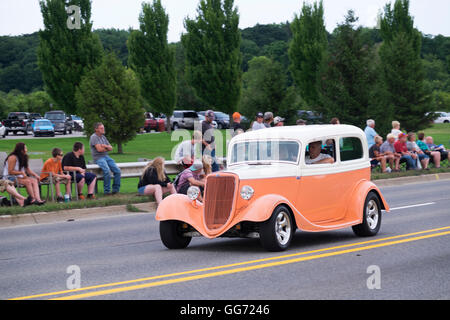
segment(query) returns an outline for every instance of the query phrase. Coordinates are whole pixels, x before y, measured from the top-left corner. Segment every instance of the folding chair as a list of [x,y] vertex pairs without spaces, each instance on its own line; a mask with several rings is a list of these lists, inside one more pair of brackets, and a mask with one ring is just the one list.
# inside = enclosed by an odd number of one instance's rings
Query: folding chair
[[38,175],[42,175],[40,174],[45,173],[49,174],[49,181],[47,182],[43,182],[39,181],[39,190],[40,194],[42,194],[41,190],[41,186],[43,185],[47,185],[47,193],[46,200],[50,199],[49,198],[49,194],[51,191],[51,198],[53,203],[54,201],[53,180],[53,176],[51,172],[42,172],[42,170],[44,163],[42,159],[30,159],[29,162],[29,168]]

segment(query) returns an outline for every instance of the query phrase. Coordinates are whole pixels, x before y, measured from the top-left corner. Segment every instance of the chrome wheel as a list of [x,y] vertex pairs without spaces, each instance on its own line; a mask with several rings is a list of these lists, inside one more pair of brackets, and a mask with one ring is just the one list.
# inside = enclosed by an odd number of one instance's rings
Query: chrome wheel
[[276,228],[275,232],[279,243],[284,246],[285,245],[290,241],[292,229],[291,224],[289,213],[282,211],[277,215],[275,227]]
[[379,215],[379,211],[378,206],[375,200],[371,200],[367,203],[366,210],[366,217],[367,223],[370,229],[372,230],[376,229],[378,225]]

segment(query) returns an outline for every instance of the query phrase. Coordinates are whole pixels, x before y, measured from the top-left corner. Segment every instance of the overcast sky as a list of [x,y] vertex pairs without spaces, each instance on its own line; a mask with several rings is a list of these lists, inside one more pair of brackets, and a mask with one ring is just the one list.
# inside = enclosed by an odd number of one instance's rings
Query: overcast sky
[[[259,24],[279,23],[288,21],[292,21],[295,13],[300,13],[303,0],[235,0],[235,4],[238,8],[240,15],[240,28],[242,29]],[[38,0],[0,0],[0,35],[16,35],[32,33],[43,28],[42,20]],[[94,29],[105,28],[125,29],[138,27],[138,18],[143,0],[92,0],[92,17]],[[410,11],[415,21],[415,26],[422,32],[426,34],[450,36],[450,0],[410,0]],[[323,0],[325,11],[326,29],[331,32],[342,20],[348,9],[354,9],[361,25],[371,27],[375,26],[377,14],[391,0]],[[169,42],[175,42],[179,41],[181,33],[185,32],[183,22],[186,16],[195,17],[199,0],[161,0],[169,16],[170,21],[169,30]]]

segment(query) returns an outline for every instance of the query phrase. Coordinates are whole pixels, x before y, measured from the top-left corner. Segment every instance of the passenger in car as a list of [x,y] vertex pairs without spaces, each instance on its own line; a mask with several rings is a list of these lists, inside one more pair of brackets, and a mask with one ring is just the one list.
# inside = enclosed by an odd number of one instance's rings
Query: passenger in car
[[317,141],[309,144],[309,155],[306,156],[305,159],[306,164],[333,164],[334,160],[330,155],[321,153],[322,149],[322,141]]

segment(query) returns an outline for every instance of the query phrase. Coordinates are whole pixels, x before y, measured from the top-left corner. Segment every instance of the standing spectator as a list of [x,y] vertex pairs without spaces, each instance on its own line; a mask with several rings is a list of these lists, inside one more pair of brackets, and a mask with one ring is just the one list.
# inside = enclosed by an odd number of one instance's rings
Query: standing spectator
[[274,118],[274,126],[277,127],[284,126],[284,123],[285,119],[278,116]]
[[418,134],[417,146],[426,154],[430,157],[430,161],[434,163],[435,168],[440,168],[441,166],[440,161],[441,163],[441,153],[438,151],[431,151],[427,144],[425,142],[425,134],[422,132]]
[[339,119],[335,117],[336,118],[332,118],[330,122],[330,124],[335,125],[339,125],[340,123]]
[[406,142],[407,138],[406,134],[402,133],[400,133],[397,140],[394,145],[395,147],[396,152],[401,154],[401,157],[400,162],[406,162],[407,166],[406,170],[413,170],[417,169],[416,163],[417,157],[418,156],[413,153],[409,152],[407,146]]
[[427,145],[430,149],[432,151],[436,151],[440,152],[441,156],[441,161],[443,161],[447,158],[449,162],[448,166],[450,166],[450,151],[446,150],[443,145],[435,145],[432,137],[431,136],[427,136],[425,139],[425,141]]
[[233,126],[232,124],[233,132],[233,133],[237,130],[242,129],[240,130],[244,130],[241,124],[241,114],[238,112],[234,112],[232,116],[233,120]]
[[400,129],[400,122],[396,121],[392,121],[392,125],[393,129],[392,128],[391,132],[394,136],[397,141],[398,139],[398,135],[403,132]]
[[381,136],[377,136],[373,139],[375,140],[375,144],[369,149],[369,156],[371,159],[371,163],[372,167],[376,167],[379,164],[381,164],[382,173],[391,172],[392,168],[387,168],[387,165],[386,167],[388,157],[393,159],[393,156],[388,156],[381,153],[381,149],[380,148],[383,142],[383,140]]
[[171,194],[177,194],[174,186],[171,182],[164,169],[164,159],[160,157],[157,157],[147,165],[139,181],[138,187],[138,191],[140,195],[154,195],[157,206],[161,203],[164,194],[168,192]]
[[199,131],[194,131],[193,135],[191,140],[187,140],[179,144],[176,150],[174,155],[175,161],[179,164],[183,165],[184,169],[189,168],[195,160],[196,146],[200,146],[202,142],[202,133]]
[[375,128],[375,121],[371,119],[370,119],[368,120],[367,121],[367,126],[364,131],[365,131],[366,137],[367,137],[368,145],[369,148],[373,145],[375,144],[374,138],[378,135],[374,128]]
[[[52,151],[52,158],[48,159],[44,164],[40,178],[40,181],[44,183],[53,183],[55,186],[57,198],[57,203],[65,202],[61,192],[61,184],[65,184],[66,194],[70,200],[71,196],[71,176],[63,172],[62,165],[63,151],[59,148],[54,148]],[[50,181],[50,172],[52,176]]]
[[0,179],[0,192],[2,193],[6,191],[8,193],[13,197],[14,197],[16,201],[19,205],[21,207],[27,206],[29,204],[29,200],[24,197],[19,193],[17,191],[15,187],[14,186],[14,182],[11,181],[6,179]]
[[46,202],[41,200],[39,188],[39,176],[29,168],[28,163],[28,159],[27,148],[25,144],[21,142],[17,143],[13,152],[9,154],[5,161],[3,176],[5,177],[9,176],[8,179],[12,181],[17,181],[19,185],[24,185],[26,189],[29,196],[29,203],[31,204],[42,205]]
[[388,157],[391,169],[395,172],[401,171],[400,170],[400,164],[401,154],[396,152],[394,144],[395,142],[395,138],[393,134],[388,134],[387,137],[386,141],[380,146],[380,152]]
[[62,167],[64,171],[69,171],[72,177],[72,180],[76,182],[77,185],[78,199],[82,200],[86,199],[85,198],[82,191],[85,183],[88,185],[88,192],[87,199],[96,199],[94,194],[97,177],[94,173],[86,172],[86,164],[84,156],[85,150],[84,145],[80,142],[75,142],[73,147],[73,151],[68,153],[63,157],[62,162]]
[[90,147],[92,156],[95,163],[101,168],[103,172],[104,184],[104,195],[111,195],[111,178],[110,171],[112,171],[114,175],[112,190],[112,194],[116,194],[120,191],[121,181],[121,172],[113,159],[109,157],[108,152],[112,151],[113,149],[105,135],[105,129],[103,123],[96,123],[94,127],[95,133],[91,135],[90,140]]
[[303,119],[299,119],[296,121],[296,125],[302,126],[307,125],[307,121]]
[[274,120],[274,116],[272,112],[266,112],[264,115],[264,125],[266,128],[270,128],[271,126],[271,124]]
[[253,122],[252,129],[253,131],[263,129],[267,128],[266,127],[263,122],[264,118],[264,117],[263,113],[259,112],[256,116],[256,121]]
[[415,133],[411,132],[407,134],[407,147],[409,152],[414,153],[416,154],[419,160],[421,165],[424,170],[429,170],[428,168],[429,160],[429,156],[424,153],[418,146],[415,141],[416,140],[415,135]]
[[202,133],[203,137],[202,146],[202,155],[206,154],[211,156],[213,160],[212,168],[213,172],[219,171],[219,165],[218,165],[215,157],[216,153],[215,144],[214,128],[211,123],[214,121],[215,115],[212,110],[208,110],[205,114],[205,121],[202,122]]

